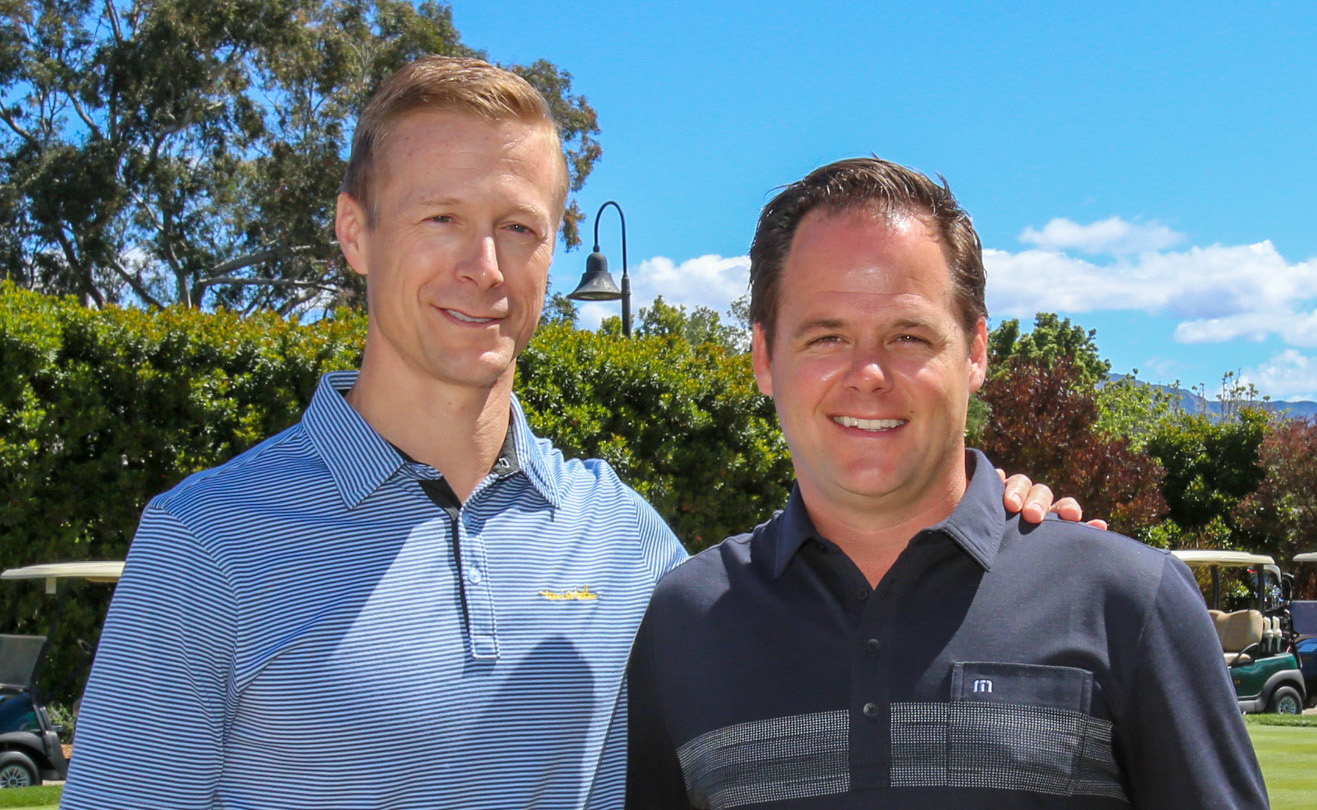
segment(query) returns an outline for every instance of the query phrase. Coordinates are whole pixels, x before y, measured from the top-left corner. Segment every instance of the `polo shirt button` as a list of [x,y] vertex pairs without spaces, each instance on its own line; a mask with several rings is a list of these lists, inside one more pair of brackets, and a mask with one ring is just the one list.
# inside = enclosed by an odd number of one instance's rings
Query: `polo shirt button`
[[866,645],[869,652],[874,653],[878,652],[881,648],[882,645],[880,640],[876,638],[869,638]]
[[481,570],[475,566],[466,568],[466,579],[472,584],[478,584],[482,581],[483,577]]
[[877,717],[879,713],[879,707],[877,703],[869,702],[863,705],[862,711],[865,716],[871,718]]
[[855,597],[856,595],[857,600],[863,601],[867,599],[871,594],[871,590],[866,588],[860,588],[856,590]]

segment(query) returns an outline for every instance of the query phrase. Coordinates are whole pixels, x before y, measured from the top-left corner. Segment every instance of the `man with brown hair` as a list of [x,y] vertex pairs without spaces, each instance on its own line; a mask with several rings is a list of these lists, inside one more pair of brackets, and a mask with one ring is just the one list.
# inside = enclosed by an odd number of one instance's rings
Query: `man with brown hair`
[[629,808],[1083,808],[1266,808],[1263,782],[1194,578],[1171,554],[1090,527],[1056,521],[1027,526],[1001,509],[1002,486],[986,458],[963,443],[967,403],[986,375],[987,341],[983,267],[978,237],[948,188],[902,166],[871,157],[834,163],[787,187],[764,209],[751,252],[754,369],[761,391],[774,398],[798,480],[784,510],[757,528],[694,557],[661,580],[638,634],[630,663]]
[[77,750],[64,799],[65,808],[605,808],[621,806],[624,781],[623,671],[634,633],[656,579],[686,555],[655,512],[602,462],[569,460],[533,434],[512,393],[516,358],[536,330],[568,182],[559,137],[544,99],[523,79],[477,60],[419,59],[385,82],[362,116],[337,210],[336,231],[345,258],[367,281],[369,323],[361,371],[326,374],[301,422],[220,467],[194,475],[147,505],[110,612],[79,719]]

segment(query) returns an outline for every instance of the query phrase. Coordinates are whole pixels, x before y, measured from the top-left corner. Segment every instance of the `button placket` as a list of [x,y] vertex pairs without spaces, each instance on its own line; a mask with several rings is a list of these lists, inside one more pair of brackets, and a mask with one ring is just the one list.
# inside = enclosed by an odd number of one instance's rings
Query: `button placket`
[[482,534],[478,531],[470,531],[467,511],[470,501],[461,511],[459,519],[454,522],[463,556],[463,576],[466,583],[466,616],[470,637],[472,657],[479,659],[497,658],[499,654],[495,606],[489,573],[487,551]]

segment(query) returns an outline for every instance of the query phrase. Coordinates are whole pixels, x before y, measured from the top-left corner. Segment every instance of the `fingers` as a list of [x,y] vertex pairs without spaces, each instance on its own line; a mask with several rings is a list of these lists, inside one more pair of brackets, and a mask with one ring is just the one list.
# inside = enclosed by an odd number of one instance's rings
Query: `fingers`
[[1102,530],[1108,530],[1108,525],[1107,521],[1100,519],[1091,519],[1085,524]]
[[[1041,484],[1034,484],[1028,491],[1024,498],[1024,505],[1021,511],[1021,517],[1025,520],[1032,523],[1040,523],[1051,509],[1054,501],[1054,495],[1048,486]],[[1075,504],[1077,510],[1079,505]]]
[[1062,519],[1077,522],[1082,520],[1083,514],[1082,508],[1078,502],[1072,497],[1065,497],[1052,504],[1050,510],[1054,512]]
[[1019,512],[1024,505],[1025,499],[1029,492],[1033,482],[1026,476],[1017,474],[1007,478],[1003,470],[997,468],[997,472],[1005,484],[1004,505],[1009,513]]

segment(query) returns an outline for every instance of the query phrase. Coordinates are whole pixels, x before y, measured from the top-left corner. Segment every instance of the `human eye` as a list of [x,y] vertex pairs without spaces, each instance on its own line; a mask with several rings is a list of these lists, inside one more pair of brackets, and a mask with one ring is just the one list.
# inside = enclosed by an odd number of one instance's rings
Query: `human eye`
[[505,230],[518,236],[533,239],[539,239],[544,230],[533,223],[528,223],[524,221],[513,221],[505,224]]
[[829,333],[823,333],[809,337],[806,341],[806,345],[813,347],[825,347],[840,344],[843,340],[840,335]]

